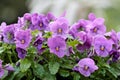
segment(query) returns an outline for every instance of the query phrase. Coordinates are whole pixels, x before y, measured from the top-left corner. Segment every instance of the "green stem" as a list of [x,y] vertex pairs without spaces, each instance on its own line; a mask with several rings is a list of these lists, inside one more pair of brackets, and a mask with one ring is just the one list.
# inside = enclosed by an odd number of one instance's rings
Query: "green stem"
[[12,49],[13,54],[14,52],[15,57],[15,61],[17,61],[16,51],[15,53],[14,49]]
[[11,64],[12,62],[11,55],[8,53],[8,57]]

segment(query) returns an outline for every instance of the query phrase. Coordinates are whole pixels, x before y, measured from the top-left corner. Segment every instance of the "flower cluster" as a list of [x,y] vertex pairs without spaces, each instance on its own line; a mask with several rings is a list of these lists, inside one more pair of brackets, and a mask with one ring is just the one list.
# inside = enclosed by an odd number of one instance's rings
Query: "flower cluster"
[[[97,18],[93,13],[89,13],[87,21],[86,19],[81,19],[77,22],[72,25],[69,25],[69,22],[64,16],[56,17],[51,13],[46,14],[48,15],[33,13],[35,14],[26,13],[23,17],[19,17],[17,23],[8,25],[4,22],[1,24],[0,29],[0,40],[8,44],[17,46],[16,47],[16,51],[18,55],[18,58],[23,59],[24,59],[28,56],[28,50],[32,47],[34,47],[36,49],[36,53],[39,53],[41,57],[44,53],[45,50],[46,52],[49,48],[49,52],[47,54],[51,53],[55,55],[59,58],[69,57],[74,56],[74,55],[78,57],[76,54],[78,53],[78,55],[82,55],[87,54],[81,59],[79,56],[78,60],[79,60],[78,64],[74,65],[73,70],[74,71],[78,71],[83,75],[86,77],[88,77],[96,70],[98,70],[97,62],[95,61],[94,57],[98,56],[103,58],[108,57],[108,61],[110,61],[115,62],[119,60],[120,52],[120,47],[119,43],[120,39],[120,32],[118,32],[118,33],[113,30],[110,32],[106,32],[106,27],[104,23],[105,22],[104,18]],[[3,69],[1,65],[0,77],[3,76]]]

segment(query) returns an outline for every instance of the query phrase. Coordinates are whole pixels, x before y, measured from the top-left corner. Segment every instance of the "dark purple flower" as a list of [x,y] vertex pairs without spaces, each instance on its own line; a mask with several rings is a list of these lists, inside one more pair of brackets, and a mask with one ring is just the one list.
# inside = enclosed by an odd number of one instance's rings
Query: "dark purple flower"
[[53,33],[53,36],[60,36],[64,38],[68,37],[67,36],[69,24],[68,26],[68,20],[63,17],[61,17],[59,18],[55,21],[50,23],[49,27],[51,32]]
[[3,33],[3,41],[7,43],[11,43],[10,44],[14,43],[14,33],[15,29],[14,24],[10,24],[12,25],[9,25],[5,27],[4,26]]
[[98,34],[104,34],[106,31],[106,26],[104,24],[104,19],[102,18],[96,18],[91,24],[87,25],[88,29],[87,31],[92,35],[94,36]]
[[0,77],[1,79],[4,74],[4,70],[2,66],[2,60],[0,60]]
[[27,53],[28,52],[24,49],[17,47],[16,50],[18,54],[18,56],[20,59],[24,59],[26,57]]
[[100,35],[99,35],[95,37],[93,45],[94,45],[94,49],[95,49],[97,55],[103,57],[105,57],[109,55],[109,53],[112,49],[112,43],[105,38],[104,36]]
[[42,48],[38,50],[38,55],[41,55],[46,49],[47,48]]
[[79,45],[78,43],[76,47],[77,49],[78,50],[81,52],[85,52],[83,51],[89,50],[92,44],[92,39],[91,35],[87,34],[82,35],[78,34],[80,35],[79,38],[81,41]]
[[66,49],[66,43],[64,39],[65,38],[59,37],[61,36],[57,36],[55,37],[49,38],[47,44],[48,42],[49,49],[50,47],[50,52],[55,54],[56,55],[61,58],[65,56],[67,52]]
[[119,59],[120,55],[120,51],[118,50],[113,50],[110,52],[110,56],[112,57],[112,62],[115,62]]
[[74,66],[73,70],[78,71],[83,75],[86,77],[89,77],[91,74],[92,73],[96,70],[98,70],[98,68],[95,64],[94,60],[93,60],[90,58],[84,58],[80,60],[76,66]]
[[24,49],[28,47],[31,41],[32,37],[30,31],[31,30],[19,30],[15,32],[15,38],[16,42],[15,40],[16,46],[17,47],[19,47]]
[[34,42],[34,44],[33,45],[38,49],[36,50],[40,50],[42,47],[43,39],[42,34],[39,34]]

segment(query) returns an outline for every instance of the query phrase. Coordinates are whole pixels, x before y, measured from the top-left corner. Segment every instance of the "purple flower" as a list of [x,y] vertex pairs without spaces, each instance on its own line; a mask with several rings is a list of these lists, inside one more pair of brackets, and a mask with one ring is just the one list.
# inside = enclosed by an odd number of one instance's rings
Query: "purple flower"
[[45,20],[45,16],[42,14],[38,15],[37,13],[33,14],[32,13],[31,21],[33,26],[29,27],[33,30],[36,30],[34,29],[41,30],[45,30],[47,26],[46,27],[44,20],[45,22],[44,18]]
[[26,22],[24,18],[25,17],[18,17],[18,21],[17,24],[15,24],[17,28],[22,28],[26,26]]
[[46,48],[43,48],[39,49],[37,54],[40,55],[46,50]]
[[55,21],[57,18],[50,12],[49,12],[46,17],[47,17],[48,22],[50,23],[51,21]]
[[14,71],[13,65],[12,67],[10,64],[7,64],[3,67],[7,70],[10,71]]
[[2,33],[4,29],[7,25],[5,22],[2,22],[0,26],[0,33]]
[[27,53],[28,52],[24,49],[17,47],[16,50],[18,54],[18,56],[20,59],[24,59]]
[[19,30],[15,32],[15,38],[16,42],[15,40],[16,46],[17,47],[19,47],[24,49],[28,47],[31,41],[32,37],[30,31],[31,30]]
[[95,37],[93,45],[94,45],[94,49],[95,49],[97,55],[103,57],[105,57],[109,55],[109,53],[112,49],[112,43],[105,38],[104,36],[100,35],[99,35]]
[[23,17],[24,19],[25,20],[30,21],[31,19],[31,14],[29,13],[25,13]]
[[120,55],[120,51],[118,50],[113,50],[110,52],[110,56],[112,57],[112,62],[115,62],[119,59]]
[[113,44],[114,44],[114,46],[118,47],[118,43],[119,39],[116,32],[113,30],[110,32],[108,32],[104,34],[107,39]]
[[63,17],[58,18],[56,21],[50,23],[49,27],[50,29],[51,32],[52,30],[53,36],[57,36],[55,35],[60,36],[62,36],[60,37],[66,38],[67,32],[68,34],[68,29],[69,25],[68,24],[68,20]]
[[65,56],[67,52],[66,49],[66,44],[64,38],[60,37],[61,36],[57,36],[55,37],[49,38],[47,44],[48,42],[49,49],[50,47],[50,52],[55,54],[56,55],[61,58]]
[[33,45],[37,48],[38,51],[41,50],[42,46],[43,40],[42,34],[41,34],[37,36],[36,40],[35,40]]
[[96,70],[98,70],[98,68],[95,64],[94,60],[93,60],[89,58],[84,58],[80,60],[76,66],[74,66],[73,70],[78,71],[83,75],[86,77],[89,77],[91,74],[92,73]]
[[4,74],[4,70],[2,66],[2,60],[0,60],[0,77],[1,79]]
[[14,43],[14,33],[15,29],[14,24],[10,24],[12,25],[9,25],[5,27],[4,26],[3,33],[3,41],[7,43],[11,43],[10,44]]
[[69,35],[70,34],[75,38],[76,37],[76,33],[80,32],[81,31],[87,32],[87,27],[86,27],[89,22],[89,21],[82,19],[80,20],[76,23],[72,25],[69,31]]
[[88,16],[88,18],[90,21],[94,21],[96,18],[95,14],[94,13],[90,13]]
[[77,39],[81,41],[80,44],[79,43],[76,47],[78,51],[79,50],[81,52],[85,52],[83,51],[89,50],[92,44],[92,40],[93,40],[91,36],[92,35],[81,33],[83,32],[79,32],[78,35],[79,35],[79,39]]
[[87,31],[92,35],[94,36],[98,34],[104,34],[106,31],[106,26],[104,24],[104,19],[102,18],[97,18],[90,24],[86,26],[89,27]]
[[78,39],[80,43],[85,43],[87,38],[87,36],[86,32],[82,31],[81,31],[77,33],[76,34],[76,38]]

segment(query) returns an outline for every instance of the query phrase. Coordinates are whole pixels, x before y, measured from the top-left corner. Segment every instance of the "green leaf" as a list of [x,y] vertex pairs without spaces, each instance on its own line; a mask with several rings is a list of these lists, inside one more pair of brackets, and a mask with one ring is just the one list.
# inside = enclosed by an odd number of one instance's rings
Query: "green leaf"
[[73,78],[73,80],[80,80],[80,74],[79,74],[75,72],[70,73],[72,74]]
[[46,72],[45,77],[41,80],[56,80],[56,79],[55,75],[51,75],[50,73]]
[[44,75],[45,73],[44,67],[43,66],[39,64],[35,64],[33,68],[33,71],[36,76],[41,79]]
[[60,65],[59,63],[55,62],[49,62],[49,70],[51,74],[56,74],[58,72]]
[[104,64],[101,66],[107,67],[105,68],[110,68],[110,65],[106,63],[102,63]]
[[23,72],[25,72],[29,69],[31,65],[31,61],[30,61],[26,58],[20,61],[20,70]]
[[1,55],[4,51],[4,48],[2,47],[0,47],[0,53]]
[[66,63],[61,65],[62,68],[71,69],[73,68],[73,65]]
[[72,40],[72,41],[67,42],[68,45],[74,47],[75,45],[79,43],[80,42],[76,40]]
[[68,77],[70,75],[69,72],[70,71],[64,70],[60,70],[59,72],[61,76],[66,77]]
[[107,70],[115,77],[116,78],[117,78],[117,74],[114,68],[111,68]]
[[15,76],[14,80],[21,80],[22,77],[26,75],[24,74],[26,73],[20,72]]
[[32,33],[33,36],[36,36],[39,32],[39,30],[33,30]]
[[52,36],[52,32],[46,32],[43,37],[46,38],[48,38]]

